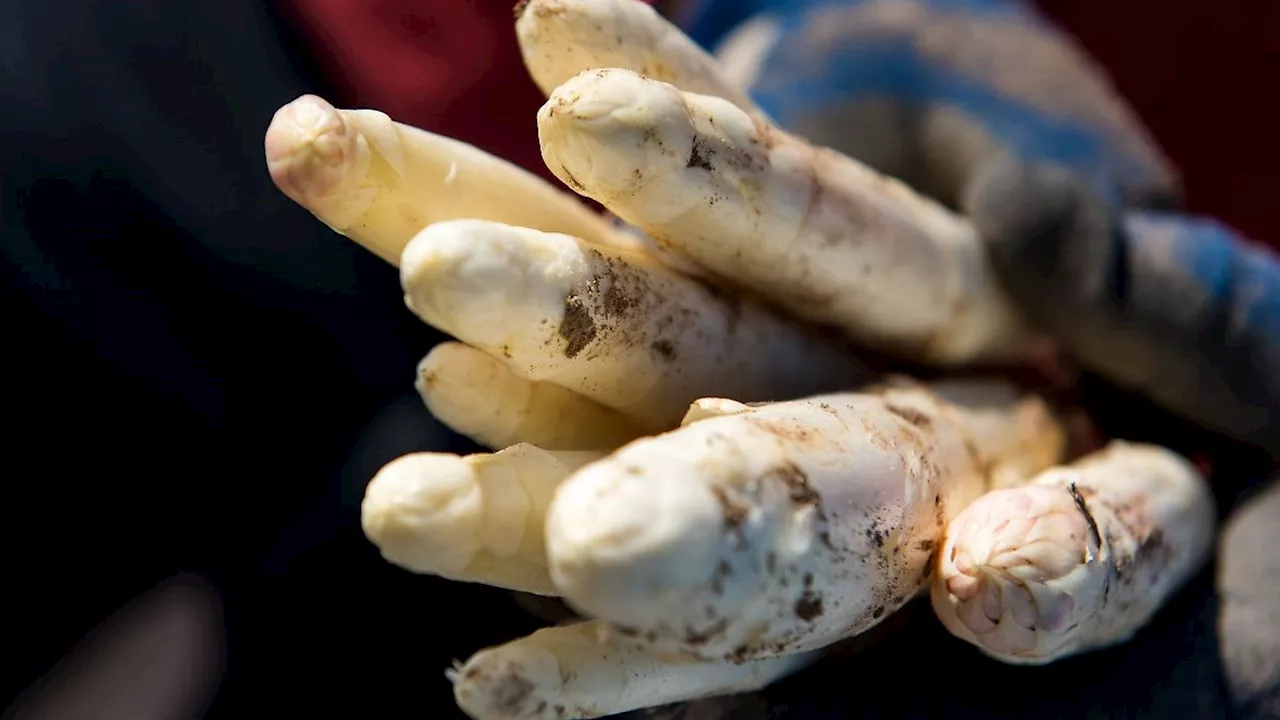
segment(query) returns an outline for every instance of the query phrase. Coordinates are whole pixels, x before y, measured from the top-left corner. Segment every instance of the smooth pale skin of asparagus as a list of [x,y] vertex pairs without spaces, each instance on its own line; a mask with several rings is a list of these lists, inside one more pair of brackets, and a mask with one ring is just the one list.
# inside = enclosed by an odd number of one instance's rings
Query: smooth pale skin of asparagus
[[1017,386],[1000,379],[967,379],[934,381],[925,386],[906,378],[893,378],[886,384],[891,391],[899,393],[928,392],[935,394],[942,412],[953,414],[952,422],[963,427],[972,441],[970,450],[977,455],[979,464],[986,468],[989,489],[1018,486],[1026,483],[1041,471],[1062,462],[1067,446],[1066,433],[1061,421],[1040,398],[1023,393]]
[[383,113],[372,110],[338,109],[316,95],[304,95],[277,110],[265,135],[267,167],[278,188],[335,231],[359,243],[391,264],[398,264],[404,245],[423,227],[437,221],[461,218],[478,218],[573,234],[596,244],[640,248],[642,240],[616,232],[609,223],[572,196],[519,167],[465,143],[395,122]]
[[606,632],[601,623],[590,621],[544,629],[513,642],[481,651],[449,675],[459,707],[475,720],[555,720],[596,717],[712,696],[755,691],[818,660],[817,652],[743,663],[707,662],[652,655],[640,645]]
[[520,443],[527,443],[550,450],[611,450],[643,435],[641,429],[625,415],[553,383],[531,381],[514,374],[502,361],[457,341],[437,344],[418,365],[415,386],[431,413],[453,430],[491,448],[499,449]]
[[[933,552],[948,521],[988,489],[987,460],[1005,460],[1000,453],[1025,453],[1051,463],[1061,462],[1062,429],[1046,426],[1048,451],[1025,441],[1023,399],[1006,407],[1004,433],[968,434],[965,408],[947,405],[927,389],[898,387],[871,394],[839,394],[754,406],[717,399],[697,403],[680,429],[632,443],[575,473],[559,487],[546,517],[546,539],[552,579],[569,604],[586,615],[608,621],[619,633],[645,638],[657,651],[687,654],[709,660],[762,658],[816,649],[867,630],[928,587]],[[992,405],[981,410],[990,429]],[[1013,465],[1036,465],[1036,461],[1007,459]]]
[[1027,486],[993,491],[970,506],[949,526],[930,593],[935,612],[949,631],[996,659],[1015,664],[1041,664],[1126,641],[1139,631],[1165,602],[1207,561],[1213,548],[1216,519],[1212,494],[1198,471],[1188,461],[1161,447],[1115,442],[1072,466],[1048,470]]
[[525,66],[544,93],[549,95],[559,86],[582,71],[603,68],[624,68],[648,77],[667,82],[687,91],[722,97],[746,111],[762,114],[741,88],[726,78],[715,59],[649,5],[637,0],[530,0],[518,10],[516,32]]
[[459,220],[430,225],[412,240],[402,256],[401,279],[409,308],[426,322],[503,361],[515,374],[533,381],[554,383],[634,418],[647,432],[674,428],[692,400],[709,393],[752,401],[791,397],[856,386],[869,376],[853,356],[757,303],[709,290],[706,286],[643,255],[594,247],[574,237],[475,220]]
[[361,509],[361,523],[367,537],[378,546],[385,559],[411,571],[546,595],[557,594],[548,576],[544,548],[543,518],[556,486],[574,470],[604,455],[597,452],[548,451],[523,443],[495,453],[463,456],[440,453],[413,453],[386,464],[368,485]]
[[899,183],[829,149],[817,148],[752,116],[724,99],[690,93],[620,68],[582,72],[557,88],[537,115],[542,154],[547,166],[570,188],[597,201],[659,242],[732,282],[757,291],[799,317],[839,328],[857,342],[923,362],[946,364],[1015,358],[1025,351],[1031,335],[994,277],[973,225]]
[[[906,376],[891,376],[879,385],[869,386],[862,391],[869,394],[884,394],[891,398],[915,400],[918,395],[928,395],[924,402],[946,415],[948,422],[962,428],[970,442],[969,451],[985,470],[990,489],[1022,485],[1043,469],[1055,465],[1064,455],[1067,444],[1066,433],[1061,422],[1040,398],[1024,394],[1018,387],[1003,380],[970,378],[938,380],[925,385]],[[698,420],[751,410],[751,405],[723,398],[705,398],[693,402],[681,424],[685,425]]]

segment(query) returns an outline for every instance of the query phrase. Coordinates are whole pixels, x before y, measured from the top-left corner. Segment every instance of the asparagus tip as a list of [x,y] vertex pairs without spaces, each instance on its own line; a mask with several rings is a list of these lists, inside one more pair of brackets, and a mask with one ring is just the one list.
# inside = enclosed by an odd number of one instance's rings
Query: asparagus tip
[[265,153],[270,176],[280,190],[300,204],[307,205],[306,198],[326,194],[341,182],[345,165],[353,150],[354,136],[349,130],[340,112],[323,98],[311,94],[303,95],[280,108],[275,114],[265,135]]
[[1021,488],[995,491],[975,502],[952,522],[938,577],[952,604],[955,618],[987,649],[1005,652],[1035,649],[1039,634],[1058,632],[1076,610],[1076,599],[1057,584],[1061,579],[1086,567],[1096,546],[1089,545],[1094,536],[1071,495],[1059,488],[1029,486]]
[[423,572],[437,572],[465,566],[476,550],[477,527],[484,504],[473,467],[463,458],[453,455],[434,453],[416,453],[399,458],[384,466],[369,484],[361,508],[361,524],[366,535],[392,563]]

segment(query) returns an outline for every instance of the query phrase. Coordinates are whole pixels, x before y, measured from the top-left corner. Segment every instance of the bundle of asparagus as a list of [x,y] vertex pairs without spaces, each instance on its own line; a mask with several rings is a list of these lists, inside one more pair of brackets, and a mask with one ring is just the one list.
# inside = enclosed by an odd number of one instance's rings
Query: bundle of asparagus
[[459,706],[476,719],[591,717],[708,696],[758,689],[817,660],[827,646],[865,631],[931,587],[937,613],[953,633],[1011,662],[1041,662],[1123,640],[1205,559],[1214,520],[1202,481],[1189,465],[1160,449],[1118,445],[1064,470],[1064,430],[1045,401],[1002,380],[876,378],[857,357],[855,346],[943,367],[1015,357],[1034,339],[992,277],[972,224],[893,180],[777,128],[719,71],[715,60],[643,3],[630,0],[529,0],[518,11],[516,27],[527,68],[549,98],[537,117],[544,161],[564,184],[643,232],[628,233],[538,177],[462,143],[400,124],[373,110],[342,110],[310,95],[280,109],[266,134],[267,163],[279,188],[326,224],[398,266],[408,309],[458,340],[436,347],[418,367],[418,388],[429,409],[449,426],[497,452],[467,456],[420,452],[391,462],[371,480],[362,509],[363,528],[389,561],[413,571],[562,598],[588,621],[552,627],[477,654],[450,672]]

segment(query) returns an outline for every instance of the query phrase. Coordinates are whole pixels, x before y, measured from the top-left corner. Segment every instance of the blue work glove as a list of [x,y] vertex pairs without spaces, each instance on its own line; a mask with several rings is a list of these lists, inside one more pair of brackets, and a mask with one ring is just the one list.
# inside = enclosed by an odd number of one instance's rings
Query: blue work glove
[[[988,242],[991,260],[1008,291],[1068,356],[1112,385],[1142,394],[1165,412],[1266,453],[1260,466],[1270,469],[1280,446],[1280,262],[1219,223],[1170,212],[1180,204],[1180,179],[1133,114],[1081,50],[1027,5],[1001,0],[688,0],[675,15],[694,38],[720,55],[777,123],[816,142],[845,152],[970,216]],[[1045,668],[1037,674],[979,663],[981,679],[959,671],[956,683],[932,683],[930,695],[869,704],[860,692],[859,710],[881,717],[996,715],[1012,717],[1079,716],[1090,707],[1162,717],[1269,717],[1280,709],[1280,667],[1266,659],[1280,657],[1280,572],[1271,549],[1280,541],[1280,487],[1274,484],[1232,518],[1222,538],[1216,592],[1206,574],[1133,644]],[[862,669],[873,674],[900,665],[905,672],[918,672],[918,657],[899,659],[896,639]],[[798,703],[790,692],[786,703],[798,717],[840,716],[840,700]],[[1127,437],[1159,441],[1142,418],[1114,428]],[[1220,465],[1216,474],[1224,510],[1235,500],[1224,489],[1237,483]],[[972,688],[999,686],[1006,702]],[[928,668],[967,661],[936,656]],[[1030,691],[1008,693],[1010,684]]]
[[1140,392],[1162,406],[1212,430],[1280,454],[1280,290],[1280,264],[1273,253],[1248,242],[1220,223],[1190,216],[1111,207],[1076,176],[1051,165],[1020,164],[995,174],[974,193],[969,209],[982,234],[1004,285],[1032,319],[1054,336],[1080,363],[1119,385]]
[[698,42],[722,49],[721,56],[751,87],[754,100],[781,125],[817,143],[836,148],[968,214],[988,238],[993,262],[1006,286],[1031,317],[1085,367],[1211,429],[1280,454],[1280,378],[1266,371],[1280,360],[1280,265],[1214,222],[1171,214],[1148,214],[1139,210],[1177,206],[1180,180],[1137,119],[1082,50],[1027,5],[1005,0],[690,0],[677,14]]
[[1175,171],[1127,106],[1083,51],[1026,5],[1007,0],[685,0],[675,14],[695,40],[707,47],[722,49],[721,56],[750,87],[753,99],[783,127],[854,157],[954,207],[963,207],[966,190],[980,180],[989,164],[1000,157],[1050,161],[1067,168],[1130,205],[1174,205],[1180,198],[1180,183]]

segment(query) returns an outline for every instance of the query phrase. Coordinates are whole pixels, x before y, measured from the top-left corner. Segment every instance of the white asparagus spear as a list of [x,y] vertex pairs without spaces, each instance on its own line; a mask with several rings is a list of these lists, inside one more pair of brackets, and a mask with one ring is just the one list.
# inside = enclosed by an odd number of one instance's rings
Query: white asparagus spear
[[[861,393],[880,395],[894,402],[899,412],[922,402],[945,415],[949,423],[962,428],[976,464],[984,470],[990,488],[1012,487],[1026,483],[1042,470],[1055,464],[1064,456],[1067,443],[1065,430],[1060,421],[1040,398],[1025,394],[1016,386],[1002,379],[944,379],[925,384],[905,376],[890,376],[882,383],[864,388]],[[751,410],[751,405],[723,398],[702,398],[693,403],[681,424]]]
[[546,95],[581,71],[604,68],[624,68],[649,77],[671,83],[683,90],[721,97],[749,112],[760,112],[739,86],[728,80],[722,73],[717,60],[649,5],[638,0],[529,0],[517,8],[516,31],[525,66]]
[[657,241],[725,278],[755,290],[800,317],[839,328],[859,342],[922,361],[943,364],[1014,357],[1025,351],[1029,332],[995,280],[973,224],[852,159],[780,131],[719,98],[689,93],[623,69],[582,72],[559,87],[538,114],[543,161],[570,188],[595,200]]
[[817,652],[743,663],[701,661],[650,655],[643,646],[605,631],[600,622],[589,622],[546,628],[518,640],[478,652],[463,665],[449,673],[458,706],[475,720],[561,720],[596,717],[706,697],[755,691],[818,660]]
[[891,379],[886,390],[900,397],[907,393],[930,392],[937,394],[942,412],[959,414],[951,420],[964,428],[972,443],[970,449],[984,469],[990,489],[1023,485],[1046,468],[1052,467],[1063,459],[1067,445],[1066,431],[1061,421],[1039,397],[1024,394],[1017,386],[1000,379],[939,380],[925,386],[907,379]]
[[396,266],[405,243],[426,225],[436,221],[460,218],[480,218],[577,235],[595,244],[640,247],[642,240],[615,232],[609,223],[575,198],[521,168],[470,145],[390,120],[386,114],[372,110],[337,109],[318,96],[304,95],[277,110],[265,135],[265,153],[270,174],[279,189],[337,232],[353,240]]
[[525,379],[556,383],[638,420],[646,430],[665,430],[677,424],[691,401],[708,393],[749,400],[772,400],[855,386],[868,377],[855,358],[802,327],[749,301],[709,290],[706,286],[643,255],[596,248],[576,238],[482,221],[460,220],[431,225],[413,239],[402,257],[401,278],[409,307],[426,322],[497,358]]
[[455,455],[440,453],[413,453],[386,464],[368,485],[361,509],[362,528],[388,561],[412,571],[546,595],[557,594],[548,576],[544,545],[543,518],[556,486],[577,468],[604,455],[596,452],[548,451],[523,443],[492,454]]
[[523,442],[551,450],[582,450],[613,449],[643,434],[633,421],[620,413],[553,383],[531,381],[516,375],[500,361],[481,351],[456,341],[437,344],[419,364],[415,386],[432,414],[455,431],[496,450]]
[[1014,664],[1040,664],[1129,640],[1208,558],[1213,548],[1216,521],[1213,499],[1206,482],[1188,461],[1161,447],[1115,442],[1070,467],[1048,470],[1027,486],[991,492],[970,506],[949,526],[931,591],[933,607],[948,630],[993,657]]
[[[1005,407],[1003,433],[968,434],[967,411],[923,389],[889,388],[878,394],[837,394],[752,407],[723,400],[700,401],[678,430],[634,442],[574,473],[556,492],[545,526],[552,580],[570,605],[590,616],[606,620],[626,634],[642,636],[660,651],[691,654],[706,659],[749,659],[815,649],[866,630],[927,587],[932,556],[946,522],[985,491],[987,459],[1029,465],[1001,453],[1047,454],[1028,442],[1011,443],[1007,438],[1025,437],[1023,400]],[[1061,450],[1062,431],[1050,423],[1045,441]],[[981,410],[990,430],[994,403]]]

